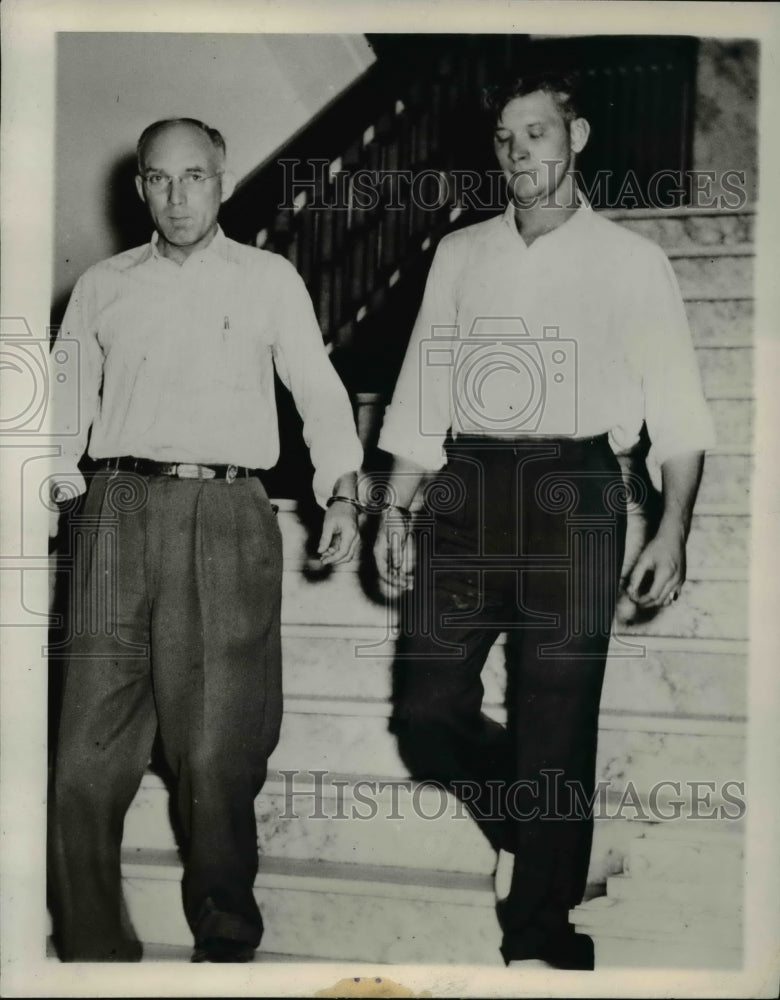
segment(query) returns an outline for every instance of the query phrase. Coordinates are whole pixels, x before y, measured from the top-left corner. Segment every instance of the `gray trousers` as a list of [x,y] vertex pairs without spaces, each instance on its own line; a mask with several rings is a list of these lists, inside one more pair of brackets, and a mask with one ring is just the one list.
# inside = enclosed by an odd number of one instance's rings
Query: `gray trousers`
[[197,942],[216,935],[258,945],[263,926],[252,888],[258,866],[254,800],[266,777],[267,761],[278,740],[282,710],[280,629],[282,555],[280,528],[259,479],[188,480],[126,473],[100,473],[92,479],[83,512],[71,526],[73,567],[65,680],[50,813],[50,888],[60,957],[64,960],[126,960],[140,957],[141,948],[123,912],[120,855],[125,814],[140,785],[158,728],[163,753],[175,779],[175,808],[182,834],[184,911]]

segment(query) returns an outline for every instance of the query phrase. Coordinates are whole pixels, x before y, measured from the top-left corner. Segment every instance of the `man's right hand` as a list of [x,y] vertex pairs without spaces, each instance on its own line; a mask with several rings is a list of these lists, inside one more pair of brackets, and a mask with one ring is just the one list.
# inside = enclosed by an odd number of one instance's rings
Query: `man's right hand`
[[390,478],[381,485],[380,493],[383,504],[387,504],[381,515],[374,551],[374,556],[380,581],[391,596],[412,588],[416,553],[411,530],[411,515],[409,511],[419,487],[426,474],[426,469],[409,460],[395,455],[393,461]]
[[374,549],[374,556],[380,581],[391,594],[410,589],[412,585],[415,559],[415,551],[409,519],[391,508],[382,513]]

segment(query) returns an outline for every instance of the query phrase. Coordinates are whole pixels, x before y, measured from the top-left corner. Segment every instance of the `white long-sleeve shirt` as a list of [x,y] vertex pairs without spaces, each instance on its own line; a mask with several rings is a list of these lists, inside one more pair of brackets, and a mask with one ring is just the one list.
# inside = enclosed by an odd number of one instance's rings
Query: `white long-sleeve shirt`
[[160,254],[155,240],[92,266],[76,283],[55,345],[78,354],[78,377],[54,384],[53,432],[61,436],[63,456],[56,464],[82,482],[76,470],[91,428],[88,453],[93,458],[125,456],[189,463],[233,464],[268,469],[279,459],[279,440],[273,378],[274,366],[290,391],[303,421],[303,433],[315,468],[314,491],[321,504],[331,493],[338,477],[361,466],[362,454],[348,397],[326,353],[308,293],[294,266],[278,255],[235,243],[218,230],[210,244],[178,265]]
[[582,205],[565,223],[527,246],[517,229],[511,204],[503,215],[444,236],[432,262],[425,293],[391,403],[386,413],[378,446],[434,472],[445,463],[443,447],[447,433],[498,437],[532,435],[588,437],[608,432],[614,452],[627,452],[637,441],[644,420],[651,440],[650,468],[677,454],[708,449],[715,443],[713,425],[703,394],[683,302],[669,261],[657,245],[609,221]]

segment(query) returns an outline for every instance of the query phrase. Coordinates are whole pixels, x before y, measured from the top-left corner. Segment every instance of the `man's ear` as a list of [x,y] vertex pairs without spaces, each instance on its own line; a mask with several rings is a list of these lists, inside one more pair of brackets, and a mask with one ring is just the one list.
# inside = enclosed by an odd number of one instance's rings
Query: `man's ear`
[[237,182],[235,175],[231,171],[227,171],[222,174],[221,191],[221,202],[223,203],[229,199],[233,193]]
[[136,174],[135,179],[136,189],[141,200],[146,204],[146,199],[143,186],[143,180],[141,176],[137,175]]
[[590,132],[590,126],[588,121],[584,118],[576,118],[569,125],[571,148],[574,153],[580,153],[587,143]]

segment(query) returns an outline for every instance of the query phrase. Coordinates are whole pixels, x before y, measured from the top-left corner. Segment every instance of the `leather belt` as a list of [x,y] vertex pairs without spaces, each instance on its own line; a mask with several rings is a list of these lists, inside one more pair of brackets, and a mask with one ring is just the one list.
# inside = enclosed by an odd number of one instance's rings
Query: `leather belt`
[[126,471],[148,476],[167,476],[185,479],[225,479],[229,484],[238,478],[246,478],[260,475],[260,470],[234,465],[203,465],[195,463],[170,463],[128,456],[99,459],[97,464],[101,470],[112,472]]

